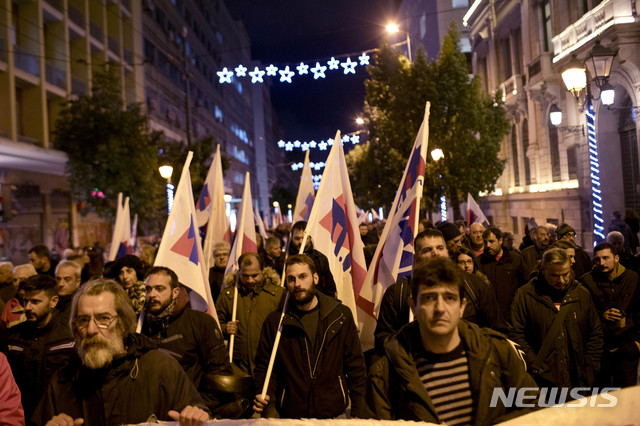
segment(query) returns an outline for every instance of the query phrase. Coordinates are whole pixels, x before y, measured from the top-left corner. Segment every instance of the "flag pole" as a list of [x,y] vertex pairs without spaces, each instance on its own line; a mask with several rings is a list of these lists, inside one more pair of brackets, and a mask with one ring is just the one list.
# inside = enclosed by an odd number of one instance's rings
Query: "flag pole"
[[[279,323],[270,358],[261,394],[261,397],[264,399],[266,395],[272,372],[282,332],[282,322],[287,309],[288,302],[290,294],[288,290],[287,290]],[[299,254],[304,254],[304,249],[308,236],[308,225],[305,230],[303,239],[300,248]],[[308,223],[311,223],[311,219],[316,220],[317,213],[317,209],[313,208],[311,212],[316,214],[312,217],[310,215]],[[341,142],[339,129],[334,140],[334,144]],[[333,152],[333,147],[329,154],[329,158]],[[319,185],[323,185],[323,179]],[[291,235],[289,241],[291,240]]]
[[[204,251],[205,265],[207,272],[210,268],[213,243],[212,221],[213,219],[213,204],[215,201],[213,197],[213,192],[216,188],[211,188],[211,214],[208,220],[207,225],[207,232],[205,236],[204,245]],[[220,144],[217,145],[216,153],[214,158],[214,162],[211,167],[217,166],[217,162],[220,155]]]
[[262,400],[264,399],[267,393],[271,375],[272,375],[273,365],[274,365],[278,347],[282,332],[282,325],[283,319],[287,309],[288,301],[290,295],[289,291],[287,291],[284,302],[282,312],[280,318],[276,335],[274,342],[273,348],[271,353],[267,370],[261,393]]
[[[245,217],[247,200],[245,198],[246,193],[243,190],[243,195],[240,225],[236,234],[236,257],[235,261],[236,273],[232,311],[232,322],[236,322],[237,312],[238,286],[239,278],[238,253],[242,253],[242,246],[244,235]],[[235,334],[231,334],[229,340],[229,359],[232,364]],[[245,188],[249,180],[249,172],[246,172],[245,179]],[[248,197],[252,196],[249,192]]]

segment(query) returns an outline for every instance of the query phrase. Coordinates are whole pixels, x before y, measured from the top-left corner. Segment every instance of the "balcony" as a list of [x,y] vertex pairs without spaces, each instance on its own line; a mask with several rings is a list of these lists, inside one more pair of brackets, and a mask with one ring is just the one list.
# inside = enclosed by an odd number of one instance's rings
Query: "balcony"
[[524,89],[525,76],[521,74],[514,74],[508,79],[502,83],[498,86],[498,90],[502,91],[503,100],[507,105],[511,104],[516,103],[524,99],[525,94]]
[[560,34],[552,38],[554,53],[553,63],[556,63],[581,47],[604,32],[604,31],[613,26],[635,22],[634,12],[631,6],[635,3],[627,0],[606,0],[583,16],[573,24],[569,26]]
[[46,81],[49,83],[61,88],[66,89],[66,73],[63,69],[58,68],[54,65],[54,61],[47,60],[45,64],[46,76]]
[[78,95],[82,95],[86,94],[87,88],[87,86],[84,80],[78,76],[72,75],[71,78],[72,93]]
[[90,33],[93,38],[97,41],[101,43],[103,42],[103,32],[101,27],[93,22],[90,22]]
[[30,53],[25,49],[21,47],[16,45],[14,48],[14,58],[15,66],[20,69],[34,76],[40,77],[40,71],[39,56],[35,54]]
[[68,15],[70,20],[79,27],[84,29],[84,15],[81,11],[74,7],[70,5],[68,7]]
[[108,46],[109,50],[115,54],[115,55],[119,56],[119,45],[118,41],[111,37],[108,37]]
[[529,89],[533,89],[550,80],[551,79],[557,79],[558,75],[553,72],[551,65],[552,52],[543,52],[528,64],[527,65],[527,72],[528,76],[527,85]]

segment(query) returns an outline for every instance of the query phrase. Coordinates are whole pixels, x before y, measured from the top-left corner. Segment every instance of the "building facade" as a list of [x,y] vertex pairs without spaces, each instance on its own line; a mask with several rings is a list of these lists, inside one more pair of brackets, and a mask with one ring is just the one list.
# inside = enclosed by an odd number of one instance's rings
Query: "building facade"
[[95,217],[80,218],[72,206],[65,174],[66,154],[51,148],[51,132],[64,101],[75,95],[90,92],[93,71],[109,64],[117,64],[122,82],[122,98],[128,102],[143,101],[142,68],[135,65],[135,58],[141,56],[141,39],[135,36],[141,31],[139,10],[131,0],[90,1],[86,0],[45,0],[29,1],[3,0],[0,18],[0,193],[2,203],[2,221],[0,225],[0,255],[11,258],[15,262],[24,262],[28,257],[26,251],[33,245],[43,242],[50,247],[66,248],[72,233],[75,246],[81,241],[89,243],[107,238],[111,230]]
[[[623,212],[627,207],[638,210],[638,145],[636,116],[640,83],[640,22],[637,15],[638,1],[614,0],[597,1],[547,0],[538,1],[476,0],[464,17],[470,31],[474,73],[480,76],[486,90],[492,94],[501,92],[512,128],[503,142],[501,154],[507,161],[505,169],[493,193],[482,199],[482,207],[495,224],[519,237],[523,237],[525,223],[532,218],[539,224],[567,222],[577,230],[577,243],[588,249],[605,234],[611,213],[616,210]],[[573,55],[580,61],[585,61],[597,41],[617,52],[609,81],[616,88],[615,104],[609,107],[604,106],[598,98],[598,89],[592,84],[594,115],[587,114],[587,106],[580,104],[566,88],[561,77]],[[563,112],[562,124],[555,126],[551,122],[549,113],[554,105]],[[596,192],[595,203],[592,188],[602,191]]]

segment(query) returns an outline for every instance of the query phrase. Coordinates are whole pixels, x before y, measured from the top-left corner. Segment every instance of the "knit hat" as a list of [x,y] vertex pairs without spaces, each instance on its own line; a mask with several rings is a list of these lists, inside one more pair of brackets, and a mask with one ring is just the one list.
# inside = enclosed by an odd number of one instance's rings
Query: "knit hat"
[[570,232],[576,233],[575,232],[575,230],[569,225],[565,223],[562,223],[557,227],[556,232],[557,237],[560,238],[564,235]]
[[450,222],[447,221],[437,224],[437,228],[443,235],[445,242],[449,241],[455,238],[461,234],[459,228],[454,224]]

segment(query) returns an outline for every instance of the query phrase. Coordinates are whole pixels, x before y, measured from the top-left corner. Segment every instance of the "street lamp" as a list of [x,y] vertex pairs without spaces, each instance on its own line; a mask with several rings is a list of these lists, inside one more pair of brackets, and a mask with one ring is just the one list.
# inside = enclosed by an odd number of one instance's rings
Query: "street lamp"
[[357,117],[355,121],[357,125],[363,125],[365,122],[363,118],[361,117]]
[[397,33],[402,32],[405,34],[406,38],[406,42],[409,62],[412,62],[412,57],[410,40],[410,36],[408,31],[401,31],[399,27],[396,23],[391,22],[386,25],[385,29],[388,33],[392,34],[396,34]]
[[172,183],[171,184],[171,179],[173,171],[173,167],[169,165],[164,165],[159,167],[159,172],[162,177],[167,180],[167,187],[166,192],[167,190],[168,213],[170,213],[173,203],[174,192],[173,194],[174,187]]
[[[613,88],[608,82],[613,61],[617,53],[602,45],[597,40],[583,66],[574,55],[568,67],[561,75],[567,88],[573,95],[581,109],[586,108],[587,139],[588,139],[591,186],[591,199],[593,222],[594,245],[605,239],[604,233],[603,204],[602,196],[603,192],[600,179],[597,137],[596,132],[596,117],[592,102],[600,99],[603,105],[611,105],[614,101],[614,93]],[[593,97],[591,91],[588,77],[592,77],[600,92],[598,97]],[[584,91],[584,100],[580,99]]]
[[[441,220],[443,222],[447,220],[447,208],[446,197],[443,192],[440,198]],[[431,155],[433,160],[437,163],[444,157],[443,149],[438,148],[431,150]],[[444,186],[441,186],[441,188],[444,193]],[[442,175],[439,175],[439,178],[442,179]]]

